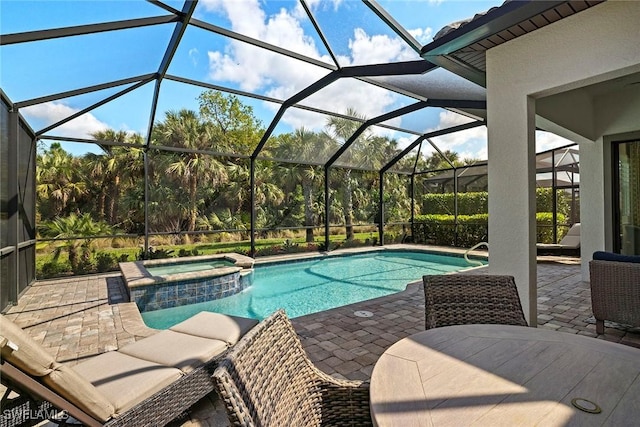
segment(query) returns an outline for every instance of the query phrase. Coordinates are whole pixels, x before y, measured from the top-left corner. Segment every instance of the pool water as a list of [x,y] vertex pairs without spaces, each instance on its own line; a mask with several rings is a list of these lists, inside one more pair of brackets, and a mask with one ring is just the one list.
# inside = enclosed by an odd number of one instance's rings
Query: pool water
[[234,262],[221,259],[214,260],[193,262],[179,262],[167,264],[161,264],[154,266],[145,266],[148,272],[154,276],[162,276],[181,273],[194,272],[213,269],[223,267],[233,266]]
[[418,281],[426,274],[439,274],[457,271],[472,267],[463,258],[422,252],[384,250],[364,254],[326,257],[311,260],[255,266],[253,285],[238,294],[218,300],[141,313],[145,323],[152,328],[165,329],[202,311],[210,311],[262,320],[278,308],[284,308],[288,316],[293,318],[403,291],[408,283]]

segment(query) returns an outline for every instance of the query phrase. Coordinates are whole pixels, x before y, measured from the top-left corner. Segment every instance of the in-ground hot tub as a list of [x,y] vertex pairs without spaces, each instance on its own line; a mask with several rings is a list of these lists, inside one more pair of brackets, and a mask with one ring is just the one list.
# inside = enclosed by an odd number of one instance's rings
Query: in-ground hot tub
[[130,300],[135,302],[141,312],[156,310],[198,303],[223,298],[240,292],[250,285],[253,277],[253,258],[235,253],[226,253],[221,254],[129,262],[119,264],[125,283],[129,292]]

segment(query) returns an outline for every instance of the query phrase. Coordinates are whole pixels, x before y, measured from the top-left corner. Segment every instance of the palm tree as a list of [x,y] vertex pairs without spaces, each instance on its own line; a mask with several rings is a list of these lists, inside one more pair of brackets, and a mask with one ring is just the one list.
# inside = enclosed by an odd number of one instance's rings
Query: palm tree
[[[342,200],[347,240],[352,240],[354,236],[353,225],[353,207],[352,186],[351,167],[341,168],[342,172],[341,180],[342,184]],[[325,131],[325,135],[334,141],[339,145],[342,145],[353,135],[360,125],[360,122],[339,117],[331,117],[328,119]],[[346,114],[348,116],[364,120],[365,116],[360,116],[354,109],[348,108]],[[355,164],[357,160],[354,158],[355,150],[351,150],[352,146],[345,153],[350,159],[349,164]],[[360,135],[359,139],[366,138],[366,135]]]
[[[195,151],[189,152],[182,152],[172,157],[173,161],[166,166],[165,171],[168,175],[178,180],[181,186],[186,189],[188,203],[186,215],[187,225],[187,231],[195,231],[200,207],[203,201],[199,197],[199,187],[216,187],[228,180],[224,165],[210,155]],[[154,129],[154,142],[161,145],[184,148],[190,150],[215,150],[215,142],[212,138],[212,126],[207,122],[202,121],[196,112],[184,109],[179,111],[170,111],[166,113],[165,120],[157,124]]]
[[[315,217],[316,211],[314,208],[314,188],[318,187],[322,181],[324,175],[321,167],[305,164],[304,163],[314,160],[316,161],[327,158],[331,144],[327,144],[327,139],[323,138],[319,135],[302,127],[296,130],[290,137],[285,139],[276,150],[276,157],[298,159],[300,163],[288,167],[287,172],[288,181],[296,186],[299,182],[302,188],[304,200],[304,226],[309,227],[316,225]],[[306,228],[306,242],[310,243],[314,242],[314,237],[313,228]]]
[[[110,235],[114,233],[113,228],[103,221],[95,222],[88,213],[83,214],[79,216],[73,213],[66,217],[58,217],[52,220],[42,222],[39,227],[39,231],[42,236],[46,238],[59,239],[66,239],[62,245],[57,247],[55,252],[54,259],[58,258],[62,249],[67,249],[70,266],[74,272],[79,270],[80,261],[78,258],[78,249],[82,247],[82,256],[84,261],[88,261],[91,245],[93,241],[92,237],[103,235]],[[86,237],[86,239],[76,239],[79,237]]]
[[[89,170],[89,175],[98,186],[99,191],[98,204],[98,212],[99,218],[104,219],[111,224],[117,224],[117,210],[121,193],[122,182],[127,179],[131,181],[139,177],[142,172],[143,163],[141,158],[142,150],[136,147],[129,147],[105,145],[100,145],[104,152],[100,154],[89,153],[85,157],[86,163]],[[121,143],[142,143],[142,137],[139,133],[131,135],[124,131],[116,131],[112,129],[96,132],[91,135],[98,141],[105,141]]]
[[59,143],[53,143],[47,151],[40,155],[37,162],[36,177],[36,192],[38,197],[39,211],[46,217],[55,217],[65,213],[70,205],[86,191],[86,184],[78,172],[80,172],[79,161],[63,149]]

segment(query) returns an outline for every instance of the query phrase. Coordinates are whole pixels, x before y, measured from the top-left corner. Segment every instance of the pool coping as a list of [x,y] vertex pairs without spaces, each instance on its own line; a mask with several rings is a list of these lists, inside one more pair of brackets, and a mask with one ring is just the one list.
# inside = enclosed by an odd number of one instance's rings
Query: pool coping
[[[300,252],[288,254],[283,254],[261,257],[255,260],[255,266],[264,265],[274,265],[284,263],[290,263],[315,259],[322,259],[330,257],[334,257],[354,255],[372,252],[387,251],[413,251],[437,255],[450,256],[461,258],[467,253],[467,249],[449,248],[444,248],[435,246],[406,244],[393,244],[393,245],[362,247],[339,249],[329,252]],[[469,259],[489,261],[487,252],[474,250],[468,252]],[[486,267],[486,265],[481,266],[471,265],[465,271],[474,268]]]
[[[119,263],[119,267],[123,277],[125,284],[128,288],[132,288],[162,283],[168,283],[204,277],[217,277],[247,270],[253,268],[254,262],[253,258],[243,255],[235,253],[223,253],[219,254],[205,255],[196,256],[125,262]],[[148,271],[146,267],[151,266],[157,266],[178,263],[187,263],[197,261],[213,260],[214,259],[223,259],[234,263],[234,266],[222,267],[213,270],[206,270],[206,275],[201,271],[171,274],[160,276],[154,276]]]

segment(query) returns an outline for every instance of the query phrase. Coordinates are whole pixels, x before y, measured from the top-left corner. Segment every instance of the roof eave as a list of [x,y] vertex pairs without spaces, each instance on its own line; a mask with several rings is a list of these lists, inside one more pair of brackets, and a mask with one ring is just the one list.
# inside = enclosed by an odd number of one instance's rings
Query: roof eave
[[422,47],[421,52],[422,57],[432,62],[432,57],[449,54],[502,31],[512,26],[562,4],[567,0],[518,0],[508,2],[467,23]]

